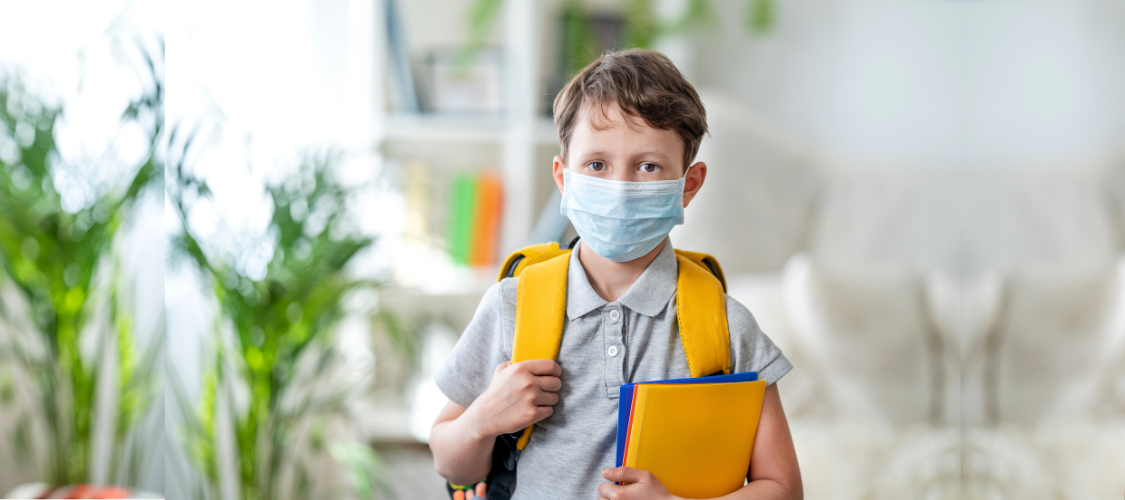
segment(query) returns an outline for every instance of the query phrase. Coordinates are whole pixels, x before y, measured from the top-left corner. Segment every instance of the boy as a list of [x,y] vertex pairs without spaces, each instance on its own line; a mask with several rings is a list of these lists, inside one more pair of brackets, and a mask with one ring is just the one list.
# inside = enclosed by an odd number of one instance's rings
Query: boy
[[[635,49],[605,55],[580,72],[555,99],[554,113],[562,150],[553,163],[553,178],[563,194],[562,208],[581,238],[569,258],[564,327],[557,360],[534,360],[511,364],[518,277],[505,279],[488,289],[473,319],[435,380],[450,401],[435,421],[430,438],[437,472],[454,484],[473,484],[489,472],[495,437],[537,424],[528,445],[519,458],[514,499],[673,499],[657,478],[642,469],[614,468],[619,386],[631,382],[689,377],[689,372],[676,321],[677,262],[666,234],[683,220],[683,211],[703,185],[708,166],[693,161],[706,130],[705,111],[694,89],[664,55],[649,51]],[[726,301],[732,372],[756,371],[768,384],[746,484],[725,499],[801,499],[802,489],[795,453],[775,382],[792,368],[789,362],[761,330],[748,310],[728,295]]]

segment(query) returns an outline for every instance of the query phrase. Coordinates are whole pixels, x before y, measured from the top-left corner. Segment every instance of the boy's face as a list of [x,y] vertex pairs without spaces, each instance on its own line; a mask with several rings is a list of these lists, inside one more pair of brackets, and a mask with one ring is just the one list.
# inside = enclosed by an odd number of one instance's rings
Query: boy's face
[[[561,192],[565,189],[563,179],[564,170],[610,180],[637,182],[669,180],[677,180],[685,174],[683,141],[676,131],[653,128],[638,117],[625,116],[616,104],[606,106],[605,116],[588,106],[580,112],[572,133],[565,162],[559,155],[554,158],[553,171],[555,181]],[[706,164],[697,161],[687,172],[683,197],[685,208],[702,185],[706,174]]]

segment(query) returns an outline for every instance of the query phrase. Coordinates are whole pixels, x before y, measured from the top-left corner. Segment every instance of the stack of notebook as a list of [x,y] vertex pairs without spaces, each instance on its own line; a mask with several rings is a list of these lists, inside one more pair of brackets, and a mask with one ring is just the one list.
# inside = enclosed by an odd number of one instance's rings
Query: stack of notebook
[[755,372],[629,384],[620,387],[619,417],[616,464],[650,471],[673,495],[692,498],[711,498],[725,495],[737,490],[745,484],[767,382],[758,380]]

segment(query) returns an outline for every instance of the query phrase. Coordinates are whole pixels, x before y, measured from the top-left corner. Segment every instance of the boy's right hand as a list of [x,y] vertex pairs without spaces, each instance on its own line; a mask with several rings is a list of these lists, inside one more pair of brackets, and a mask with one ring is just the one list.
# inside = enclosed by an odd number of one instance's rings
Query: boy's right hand
[[488,389],[477,398],[466,411],[478,436],[483,439],[492,438],[499,435],[519,431],[550,416],[553,412],[552,406],[560,400],[557,393],[561,387],[561,368],[554,360],[543,359],[525,361],[512,364],[506,361],[497,366]]

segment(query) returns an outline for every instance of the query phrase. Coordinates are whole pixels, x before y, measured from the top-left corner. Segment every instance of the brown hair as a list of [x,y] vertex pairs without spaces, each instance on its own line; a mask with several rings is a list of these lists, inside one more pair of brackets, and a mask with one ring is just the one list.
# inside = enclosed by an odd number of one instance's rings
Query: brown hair
[[707,130],[705,109],[694,88],[666,56],[658,52],[641,49],[631,49],[605,54],[583,69],[563,88],[554,101],[553,112],[560,139],[562,156],[565,161],[577,117],[584,106],[589,104],[591,110],[598,108],[606,119],[606,105],[616,103],[626,117],[639,117],[654,128],[675,130],[682,138],[684,146],[684,170],[688,167],[698,152],[700,144]]

